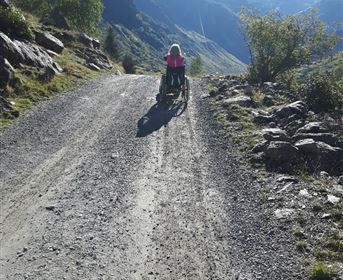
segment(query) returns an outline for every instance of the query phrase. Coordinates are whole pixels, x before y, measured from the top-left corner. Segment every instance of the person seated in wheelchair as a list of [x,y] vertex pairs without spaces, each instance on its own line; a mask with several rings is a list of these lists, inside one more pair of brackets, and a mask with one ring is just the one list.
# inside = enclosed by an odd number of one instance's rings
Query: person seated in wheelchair
[[185,82],[185,59],[182,55],[181,49],[179,45],[177,44],[173,44],[170,48],[169,52],[168,53],[164,58],[167,64],[166,79],[167,86],[168,90],[173,89],[175,89],[180,90],[184,84]]

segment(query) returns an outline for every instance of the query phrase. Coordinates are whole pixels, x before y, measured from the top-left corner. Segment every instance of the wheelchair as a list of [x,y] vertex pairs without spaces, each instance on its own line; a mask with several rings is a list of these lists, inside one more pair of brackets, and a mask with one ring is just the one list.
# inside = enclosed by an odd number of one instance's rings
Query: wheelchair
[[177,99],[181,95],[184,102],[186,103],[189,101],[190,89],[190,85],[188,77],[185,74],[185,66],[176,68],[168,67],[166,73],[162,75],[161,79],[159,92],[160,94],[160,101],[164,102]]

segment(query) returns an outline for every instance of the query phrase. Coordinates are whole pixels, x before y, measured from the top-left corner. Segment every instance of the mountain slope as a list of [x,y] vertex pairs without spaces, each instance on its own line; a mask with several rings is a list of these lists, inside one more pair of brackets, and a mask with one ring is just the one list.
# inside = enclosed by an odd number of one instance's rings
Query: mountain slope
[[201,34],[214,41],[245,63],[249,63],[249,57],[248,50],[245,46],[244,38],[241,32],[239,17],[237,15],[229,6],[222,2],[211,0],[189,0],[185,1],[181,0],[174,0],[172,5],[169,0],[135,0],[136,7],[154,19],[162,22],[172,29],[175,23],[176,24],[187,30],[191,30]]
[[106,21],[113,25],[120,47],[133,55],[136,60],[146,69],[153,71],[159,71],[163,69],[163,57],[172,43],[180,43],[187,58],[191,58],[200,55],[203,59],[206,71],[210,73],[217,72],[227,74],[238,74],[245,70],[245,65],[239,60],[217,44],[195,32],[190,32],[181,27],[175,26],[170,27],[166,24],[161,24],[156,22],[150,17],[138,11],[131,0],[119,1],[104,0],[105,8],[104,17]]

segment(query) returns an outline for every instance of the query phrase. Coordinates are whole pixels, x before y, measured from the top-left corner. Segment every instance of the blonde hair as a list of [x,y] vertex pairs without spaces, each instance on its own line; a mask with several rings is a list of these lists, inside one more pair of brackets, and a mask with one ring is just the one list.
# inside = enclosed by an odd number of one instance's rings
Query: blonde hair
[[182,55],[181,49],[179,44],[173,44],[170,48],[168,53],[175,59],[178,55]]

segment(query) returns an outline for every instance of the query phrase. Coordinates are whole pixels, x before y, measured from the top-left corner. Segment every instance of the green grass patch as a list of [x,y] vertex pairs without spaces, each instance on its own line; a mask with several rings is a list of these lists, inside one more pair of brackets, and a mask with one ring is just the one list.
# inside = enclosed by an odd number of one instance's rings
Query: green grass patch
[[[23,83],[15,88],[8,88],[7,92],[9,93],[8,101],[11,101],[15,110],[20,112],[30,108],[36,103],[49,98],[61,92],[67,91],[90,79],[101,75],[107,71],[98,71],[100,72],[93,71],[83,65],[83,61],[74,55],[72,51],[66,48],[63,53],[55,58],[55,61],[63,68],[63,72],[61,74],[57,75],[51,80],[45,83],[40,81],[40,75],[42,74],[37,68],[26,66],[22,69],[18,69],[16,72],[16,76],[21,79]],[[8,126],[13,117],[11,114],[5,113],[0,114],[0,125],[4,127]]]
[[334,274],[334,270],[325,264],[320,262],[317,262],[311,267],[308,274],[309,274],[309,279],[312,280],[329,280],[333,279],[335,272]]

